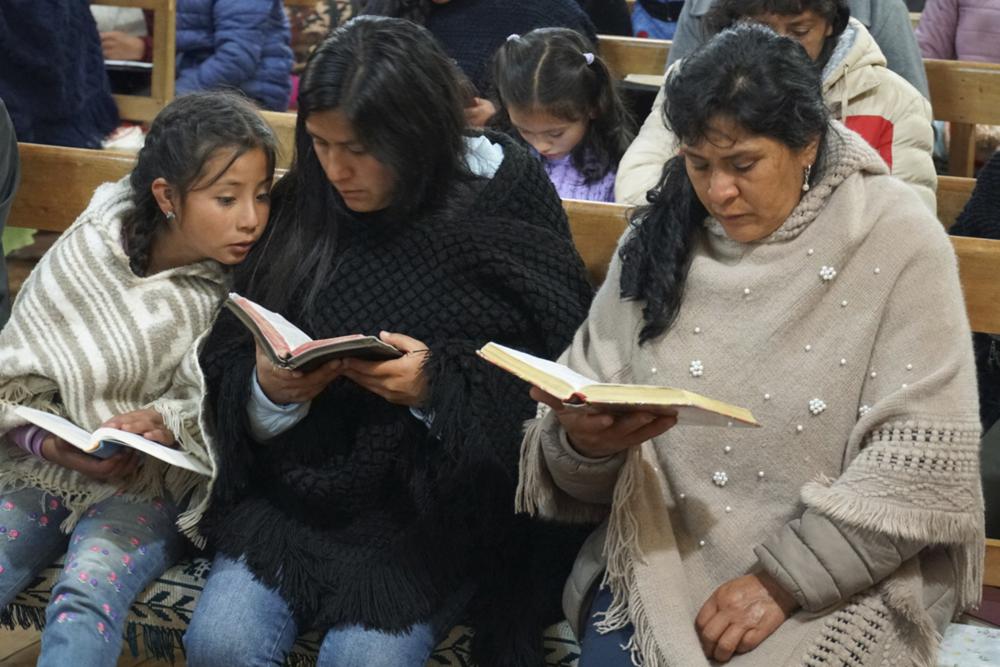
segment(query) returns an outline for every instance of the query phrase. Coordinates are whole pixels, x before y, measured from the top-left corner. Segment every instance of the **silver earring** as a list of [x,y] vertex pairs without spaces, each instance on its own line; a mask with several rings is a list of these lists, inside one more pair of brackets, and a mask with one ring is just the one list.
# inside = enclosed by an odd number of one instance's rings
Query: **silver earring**
[[811,172],[811,165],[809,165],[804,168],[804,175],[802,187],[802,192],[808,192],[810,188],[809,180]]
[[173,223],[176,217],[175,213],[172,211],[165,213],[165,218],[168,223]]

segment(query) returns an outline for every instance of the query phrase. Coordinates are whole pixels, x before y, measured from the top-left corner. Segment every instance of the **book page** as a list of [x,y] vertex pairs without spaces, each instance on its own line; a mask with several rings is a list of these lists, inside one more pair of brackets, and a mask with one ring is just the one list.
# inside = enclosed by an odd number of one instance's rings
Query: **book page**
[[23,406],[19,406],[14,409],[15,414],[47,431],[86,452],[91,451],[97,447],[96,443],[91,444],[91,436],[88,432],[62,417],[46,412]]
[[90,437],[95,449],[100,441],[112,441],[137,450],[173,465],[206,475],[210,475],[211,471],[189,454],[181,450],[168,447],[157,442],[146,439],[140,435],[112,428],[99,428]]
[[587,386],[595,383],[595,381],[557,362],[551,361],[495,343],[491,343],[496,348],[517,359],[545,373],[558,378],[578,391]]
[[290,351],[314,340],[280,314],[269,310],[258,304],[235,293],[231,293],[230,297],[245,309],[250,310],[268,322],[287,344]]

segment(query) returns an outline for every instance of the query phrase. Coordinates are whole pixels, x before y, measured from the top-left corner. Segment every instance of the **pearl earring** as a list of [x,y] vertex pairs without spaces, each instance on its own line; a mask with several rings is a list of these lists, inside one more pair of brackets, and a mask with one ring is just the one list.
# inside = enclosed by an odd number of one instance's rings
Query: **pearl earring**
[[809,165],[804,168],[804,173],[802,189],[803,192],[808,192],[810,188],[809,180],[811,172],[811,165]]

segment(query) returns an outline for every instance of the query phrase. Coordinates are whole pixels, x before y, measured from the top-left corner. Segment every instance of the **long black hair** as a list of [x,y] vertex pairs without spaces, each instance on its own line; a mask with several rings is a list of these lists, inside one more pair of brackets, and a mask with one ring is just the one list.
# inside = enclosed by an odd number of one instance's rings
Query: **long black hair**
[[572,164],[584,177],[586,183],[596,182],[615,169],[634,137],[634,121],[619,96],[615,81],[603,60],[595,54],[593,45],[580,33],[566,28],[543,28],[534,30],[523,36],[512,36],[498,50],[494,57],[493,72],[500,109],[495,123],[508,131],[511,127],[508,109],[513,108],[525,111],[541,111],[570,123],[589,118],[588,131],[571,153]]
[[[268,174],[273,174],[277,149],[277,141],[271,129],[258,113],[253,103],[238,93],[226,92],[198,92],[179,97],[168,104],[154,119],[130,177],[131,206],[122,219],[122,231],[131,268],[138,275],[145,275],[148,269],[151,248],[156,235],[166,226],[167,221],[152,192],[152,183],[161,177],[169,183],[178,198],[177,204],[182,204],[185,196],[198,184],[208,187],[218,180],[239,157],[250,150],[261,149],[266,154]],[[222,169],[213,175],[203,173],[206,164],[220,150],[231,151],[231,156]]]
[[765,14],[794,15],[808,11],[812,11],[831,25],[832,31],[825,41],[816,63],[817,67],[822,70],[839,38],[846,28],[850,17],[850,9],[846,0],[716,0],[707,14],[705,24],[710,34],[715,34],[732,26],[741,21]]
[[395,174],[395,185],[389,207],[379,215],[388,220],[410,219],[432,211],[449,211],[459,206],[461,186],[474,179],[465,162],[463,94],[458,70],[426,29],[406,20],[361,15],[335,30],[313,51],[302,76],[299,92],[294,165],[274,189],[271,221],[265,235],[239,269],[237,282],[269,308],[282,309],[297,298],[307,312],[312,306],[335,261],[341,224],[359,215],[350,210],[325,175],[305,125],[311,113],[329,110],[342,112],[365,149]]
[[[816,183],[822,176],[822,149],[830,118],[822,97],[819,73],[800,44],[757,24],[740,24],[715,36],[672,70],[665,83],[664,121],[680,141],[691,146],[706,138],[715,119],[726,118],[751,134],[769,137],[797,151],[817,140],[819,148],[810,180]],[[622,260],[621,297],[642,300],[644,325],[638,338],[641,345],[668,330],[679,312],[696,233],[708,215],[687,174],[683,156],[675,156],[666,163],[658,185],[648,195],[649,205],[638,209],[632,217],[632,234],[619,251]]]

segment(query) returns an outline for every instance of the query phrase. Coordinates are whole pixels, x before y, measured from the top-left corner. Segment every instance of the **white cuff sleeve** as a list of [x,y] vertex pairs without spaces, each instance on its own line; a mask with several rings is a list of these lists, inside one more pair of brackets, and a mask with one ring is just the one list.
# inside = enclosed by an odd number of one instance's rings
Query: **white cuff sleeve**
[[294,426],[308,414],[312,402],[281,404],[276,404],[269,399],[260,386],[257,378],[256,367],[252,371],[251,392],[250,399],[247,405],[247,411],[251,434],[255,441],[264,442],[286,431]]

